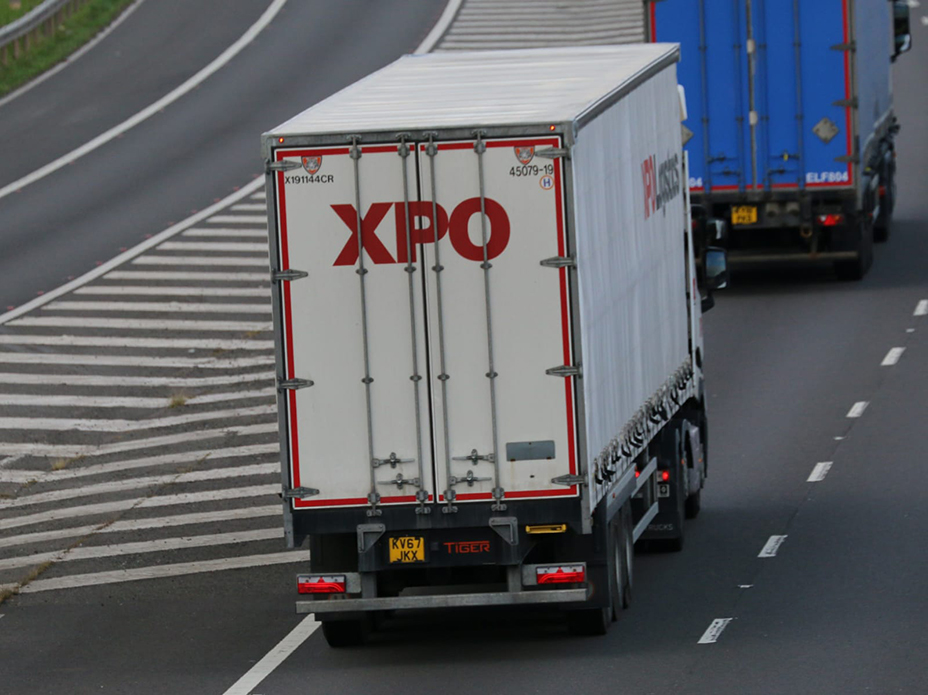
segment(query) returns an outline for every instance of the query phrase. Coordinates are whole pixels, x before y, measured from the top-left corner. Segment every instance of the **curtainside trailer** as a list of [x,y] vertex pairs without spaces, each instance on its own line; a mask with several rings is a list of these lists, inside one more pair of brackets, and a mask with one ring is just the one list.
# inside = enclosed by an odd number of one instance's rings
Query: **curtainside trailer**
[[650,40],[678,42],[681,46],[680,78],[689,101],[690,161],[689,183],[696,202],[702,203],[710,215],[731,220],[729,247],[732,264],[771,261],[833,261],[839,278],[859,279],[870,269],[874,242],[887,239],[896,195],[894,138],[899,128],[893,109],[891,62],[910,47],[909,2],[879,0],[648,0]]
[[357,644],[382,611],[489,605],[548,604],[563,607],[573,632],[602,633],[630,600],[634,542],[646,534],[680,546],[684,517],[697,513],[708,460],[700,316],[706,292],[725,283],[724,253],[708,248],[696,262],[685,185],[675,44],[455,53],[403,57],[263,135],[269,217],[285,527],[290,546],[309,544],[311,560],[298,577],[298,612],[316,614],[331,645]]

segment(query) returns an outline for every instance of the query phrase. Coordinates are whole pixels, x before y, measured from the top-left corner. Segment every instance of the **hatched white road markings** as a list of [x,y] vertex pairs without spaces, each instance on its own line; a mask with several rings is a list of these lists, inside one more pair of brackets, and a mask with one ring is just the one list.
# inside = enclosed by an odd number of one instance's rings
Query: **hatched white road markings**
[[848,412],[846,418],[857,418],[861,417],[864,412],[869,405],[869,401],[859,401],[854,404]]
[[266,229],[255,229],[221,228],[215,227],[213,228],[191,228],[184,232],[182,236],[187,237],[214,237],[237,238],[254,238],[267,240],[267,233]]
[[914,316],[923,316],[928,315],[928,299],[923,299],[918,302],[914,311]]
[[207,222],[211,224],[252,224],[262,226],[266,225],[267,221],[267,217],[263,215],[216,215],[207,219]]
[[86,302],[82,301],[58,301],[47,305],[46,310],[63,311],[114,311],[164,313],[188,312],[201,313],[228,313],[232,314],[251,313],[270,314],[270,307],[267,303],[253,304],[170,302],[129,302],[123,301],[117,302],[95,301]]
[[252,333],[270,331],[271,323],[257,322],[210,320],[112,318],[40,316],[38,317],[26,317],[13,321],[9,325],[20,326],[65,328],[108,328],[126,330],[175,331],[217,331],[243,333]]
[[699,640],[697,644],[711,644],[716,643],[724,630],[733,619],[734,618],[719,618],[712,621],[710,625]]
[[185,252],[200,251],[233,252],[260,252],[267,253],[268,248],[266,242],[223,242],[193,241],[178,241],[176,242],[169,242],[160,246],[159,249],[165,251],[181,251]]
[[0,417],[0,429],[23,429],[33,431],[64,431],[73,430],[87,432],[131,432],[182,425],[221,419],[238,418],[259,415],[276,414],[277,410],[275,405],[270,405],[220,411],[213,411],[142,420],[114,419],[35,418],[23,417]]
[[222,257],[202,256],[196,257],[174,256],[159,256],[149,255],[139,257],[132,261],[133,264],[148,265],[166,265],[205,266],[242,266],[269,267],[268,258],[246,257]]
[[[172,398],[134,397],[115,397],[109,396],[97,397],[73,395],[2,394],[2,397],[7,405],[27,405],[78,408],[133,408],[156,409],[169,407],[172,403]],[[274,396],[277,391],[265,389],[260,391],[237,391],[226,393],[216,393],[200,396],[185,398],[182,405],[189,406],[243,399],[258,399]]]
[[767,541],[758,555],[759,558],[770,558],[775,557],[779,549],[788,536],[785,535],[773,535]]
[[231,206],[230,210],[234,212],[242,211],[246,211],[251,212],[258,211],[262,212],[266,210],[266,205],[262,203],[255,204],[249,203],[243,203]]
[[897,364],[902,355],[905,351],[905,347],[894,347],[889,350],[881,363],[881,366],[893,366]]
[[236,340],[183,338],[140,338],[124,336],[93,336],[4,334],[0,337],[0,344],[24,345],[72,346],[137,348],[163,348],[217,350],[221,351],[242,350],[273,350],[273,340]]
[[807,479],[807,482],[821,482],[825,477],[834,463],[828,460],[827,462],[818,462],[815,466]]
[[234,369],[273,365],[274,357],[251,357],[231,359],[134,356],[126,355],[86,355],[39,353],[0,352],[0,364],[82,365],[177,368]]
[[[271,380],[275,378],[274,372],[260,372],[251,374],[240,373],[227,376],[203,377],[158,377],[108,376],[57,374],[22,374],[0,373],[0,384],[49,384],[61,386],[113,386],[155,388],[171,387],[181,389],[188,389],[227,385],[242,385],[257,381]],[[221,400],[224,394],[213,394]]]
[[[151,286],[113,285],[100,285],[77,289],[74,294],[111,296],[120,295],[150,295],[200,297],[212,296],[225,297],[260,297],[268,300],[270,296],[270,289],[265,287],[247,288],[217,287],[173,287]],[[265,311],[269,311],[269,307],[265,306]]]
[[177,271],[153,271],[128,270],[124,271],[114,271],[107,274],[103,279],[108,280],[126,280],[136,282],[148,280],[226,282],[230,281],[251,282],[266,282],[269,277],[269,271],[264,273],[249,273],[209,271],[201,272]]
[[256,664],[223,694],[226,695],[251,695],[253,689],[257,686],[315,632],[320,624],[310,615],[302,619],[294,629]]

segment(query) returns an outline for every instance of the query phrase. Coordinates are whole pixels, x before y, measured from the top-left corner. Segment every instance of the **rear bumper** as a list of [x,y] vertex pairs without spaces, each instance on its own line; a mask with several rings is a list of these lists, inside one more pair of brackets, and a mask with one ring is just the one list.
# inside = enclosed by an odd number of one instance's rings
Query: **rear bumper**
[[856,260],[860,254],[856,251],[832,251],[812,253],[799,251],[793,252],[750,250],[743,251],[729,250],[728,255],[728,263],[730,267],[747,267],[755,265],[774,263],[814,263]]
[[392,610],[458,608],[468,607],[582,603],[588,600],[591,594],[591,588],[570,589],[457,594],[328,600],[298,601],[296,605],[297,613],[323,615]]

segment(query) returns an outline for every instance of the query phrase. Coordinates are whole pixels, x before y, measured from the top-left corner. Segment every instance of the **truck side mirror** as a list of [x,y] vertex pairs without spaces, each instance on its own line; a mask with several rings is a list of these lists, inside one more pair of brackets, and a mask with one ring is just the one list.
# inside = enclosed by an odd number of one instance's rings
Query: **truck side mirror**
[[725,289],[729,281],[729,273],[727,263],[727,253],[725,249],[717,247],[707,247],[705,253],[706,283],[707,288],[710,293],[717,290]]
[[910,26],[910,7],[907,0],[897,0],[893,3],[894,25],[894,52],[892,58],[893,62],[901,54],[910,51],[912,44],[912,40]]

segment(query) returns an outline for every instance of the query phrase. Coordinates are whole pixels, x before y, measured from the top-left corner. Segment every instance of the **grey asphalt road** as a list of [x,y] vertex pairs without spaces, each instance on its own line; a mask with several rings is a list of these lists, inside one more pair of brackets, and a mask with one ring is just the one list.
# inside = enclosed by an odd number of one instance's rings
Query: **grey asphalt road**
[[[889,244],[878,247],[875,268],[862,283],[842,284],[823,273],[794,270],[740,275],[705,320],[711,427],[711,466],[701,516],[690,525],[682,553],[637,555],[633,607],[605,638],[569,639],[556,616],[527,612],[475,612],[394,618],[366,649],[331,651],[317,632],[252,692],[267,695],[302,693],[471,693],[503,689],[529,693],[914,693],[925,692],[928,607],[926,591],[928,516],[924,503],[922,434],[928,405],[928,317],[912,317],[917,301],[928,298],[928,206],[920,180],[928,170],[928,129],[923,116],[928,105],[928,33],[920,33],[914,50],[897,64],[897,105],[904,128],[900,138],[898,221]],[[0,609],[0,693],[222,693],[295,626],[292,568],[259,568],[17,597]],[[697,645],[697,640],[716,618],[734,618],[715,644]],[[788,536],[775,558],[756,557],[771,535]],[[816,462],[834,462],[823,482],[805,482]],[[897,366],[879,366],[892,347],[907,348]],[[397,51],[413,46],[425,23],[409,30],[406,47],[394,33]],[[869,402],[862,418],[847,418],[852,404]],[[202,99],[230,97],[205,85]],[[276,22],[271,31],[295,31]],[[356,44],[374,50],[349,31]]]
[[[264,33],[217,73],[192,92],[128,133],[41,181],[0,200],[0,310],[19,305],[116,255],[121,247],[130,247],[219,198],[263,172],[259,150],[259,135],[304,108],[415,47],[426,36],[445,6],[441,0],[395,0],[390,2],[301,0],[288,3]],[[270,4],[268,0],[147,0],[116,32],[70,67],[0,109],[0,187],[6,185],[102,133],[152,103],[199,71],[242,35]]]

